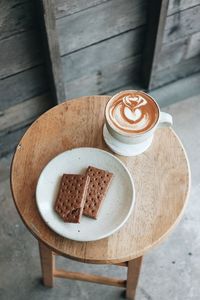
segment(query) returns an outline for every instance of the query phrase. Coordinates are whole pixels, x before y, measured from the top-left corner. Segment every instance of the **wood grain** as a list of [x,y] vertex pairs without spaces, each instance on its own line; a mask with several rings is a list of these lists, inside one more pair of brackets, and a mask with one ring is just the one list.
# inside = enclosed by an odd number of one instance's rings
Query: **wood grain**
[[34,20],[35,18],[35,8],[34,1],[24,0],[1,0],[0,5],[1,8],[0,13],[0,29],[1,27],[0,34],[0,40],[15,34],[18,33],[31,30],[36,28],[36,24]]
[[[200,33],[196,33],[187,37],[181,38],[176,40],[176,41],[168,43],[163,45],[161,51],[160,50],[159,60],[157,63],[156,67],[156,71],[159,71],[165,69],[169,67],[172,67],[177,64],[182,63],[186,60],[200,55]],[[167,76],[165,80],[168,80]]]
[[28,32],[24,32],[9,38],[1,40],[0,43],[1,54],[0,59],[0,79],[20,72],[40,64],[44,61],[41,54],[41,47],[39,42],[38,44],[38,39],[36,31],[30,31]]
[[77,242],[60,237],[48,227],[41,218],[36,206],[35,197],[35,190],[38,178],[45,165],[54,157],[65,150],[77,147],[95,147],[109,151],[103,140],[102,133],[102,128],[104,121],[104,110],[109,96],[91,96],[68,101],[53,108],[40,117],[29,129],[20,142],[13,159],[11,171],[11,188],[16,207],[24,222],[35,237],[44,243],[57,253],[80,261],[94,263],[118,263],[134,259],[140,256],[163,240],[172,230],[180,219],[187,201],[190,183],[190,174],[188,162],[182,145],[172,129],[157,129],[152,146],[142,155],[127,158],[118,156],[128,168],[134,179],[136,194],[136,201],[134,210],[126,223],[120,230],[110,237],[94,242]]
[[197,6],[189,8],[189,9],[182,11],[167,17],[166,22],[165,30],[163,39],[163,43],[166,43],[174,41],[179,38],[181,38],[189,35],[199,31],[200,29],[200,24],[199,20],[200,12],[200,5],[197,5]]
[[160,50],[159,57],[155,66],[155,69],[152,75],[152,79],[151,88],[154,89],[158,87],[173,81],[180,79],[197,72],[200,70],[199,66],[200,58],[199,60],[200,52],[200,36],[199,32],[177,39],[174,41],[163,44]]
[[52,99],[47,93],[42,95],[38,96],[17,104],[5,110],[1,111],[0,120],[0,157],[1,157],[13,151],[24,133],[30,125],[36,118],[47,110],[52,106]]
[[113,265],[119,266],[128,267],[128,262],[123,262],[119,263]]
[[103,71],[104,68],[109,65],[114,65],[120,63],[124,60],[129,58],[134,57],[141,53],[144,45],[143,40],[145,33],[145,26],[143,26],[138,28],[114,37],[96,44],[90,46],[78,51],[62,57],[62,61],[64,80],[66,82],[85,76],[87,74],[88,76],[92,73],[99,71]]
[[50,108],[52,107],[51,102],[52,102],[51,98],[49,94],[44,94],[39,96],[38,96],[25,101],[21,103],[15,105],[3,111],[1,116],[0,117],[0,136],[5,135],[10,132],[10,131],[19,129],[19,128],[31,123],[32,122],[40,115]]
[[[199,69],[196,64],[197,59],[187,60],[200,54],[199,49],[198,32],[200,29],[199,17],[200,11],[200,6],[198,1],[187,1],[182,0],[177,2],[172,0],[169,3],[168,13],[167,10],[167,1],[163,1],[163,6],[162,4],[158,30],[156,37],[156,42],[153,48],[154,55],[153,60],[149,59],[150,52],[147,46],[145,47],[147,55],[144,55],[143,65],[144,67],[144,78],[147,87],[151,90],[173,81],[180,79],[199,71]],[[146,45],[151,44],[151,34],[148,34]],[[151,25],[148,30],[150,32],[154,29]],[[154,10],[153,13],[150,19],[154,18]],[[147,12],[150,14],[151,10]],[[162,14],[164,9],[164,15]],[[151,7],[153,9],[152,4]]]
[[81,50],[62,57],[62,60],[64,80],[67,98],[71,98],[91,94],[104,94],[114,89],[132,82],[136,82],[140,81],[141,58],[140,54],[143,48],[143,38],[145,31],[144,26],[138,28],[109,39]]
[[39,248],[41,265],[43,280],[43,284],[48,287],[53,287],[53,275],[55,267],[55,258],[51,250],[43,244],[44,243],[39,242]]
[[83,11],[77,14],[74,14],[67,17],[63,18],[57,20],[57,24],[60,47],[61,55],[63,55],[93,44],[124,32],[135,28],[145,24],[146,22],[146,1],[136,0],[135,1],[129,0],[125,1],[121,0],[112,0],[102,4]]
[[70,81],[65,82],[65,87],[68,98],[72,98],[86,95],[91,94],[105,94],[112,90],[120,87],[125,85],[129,83],[138,82],[140,77],[141,55],[137,55],[137,56],[126,58],[116,63],[108,64],[99,70],[95,70],[89,74],[87,73],[83,76]]
[[10,107],[26,100],[42,94],[46,92],[49,88],[47,77],[47,73],[45,69],[44,65],[38,66],[14,75],[15,76],[10,76],[0,81],[0,93],[1,97],[0,106],[0,111],[2,112]]
[[152,83],[151,88],[154,89],[158,87],[177,80],[180,79],[185,78],[190,75],[196,73],[200,71],[200,55],[187,59],[183,60],[182,59],[179,63],[171,65],[171,64],[166,68],[158,70],[153,74],[152,79]]
[[139,279],[139,277],[142,261],[142,257],[138,257],[137,259],[131,260],[128,263],[127,277],[126,290],[126,298],[132,300],[134,300],[135,295],[136,291],[137,284]]
[[189,0],[191,1],[185,0],[170,0],[169,2],[168,15],[170,15],[176,13],[180,11],[185,10],[189,8],[197,5],[200,4],[200,0]]
[[200,32],[198,32],[192,35],[190,35],[187,49],[186,58],[189,58],[194,57],[200,55]]
[[76,0],[57,0],[55,1],[56,13],[56,18],[60,18],[65,16],[80,12],[80,11],[85,10],[91,7],[99,5],[105,2],[110,1],[108,0],[80,0],[82,1]]
[[4,135],[0,136],[0,157],[3,157],[10,153],[14,153],[13,152],[15,149],[21,138],[26,131],[30,125],[31,124],[27,124],[27,125],[17,130],[15,130]]
[[155,71],[161,70],[169,67],[179,63],[183,60],[186,59],[186,56],[188,52],[188,48],[189,42],[190,37],[185,37],[187,38],[182,38],[170,43],[164,44],[160,50],[159,61],[158,59],[157,64],[155,68],[156,69]]
[[54,276],[56,277],[74,280],[78,280],[83,281],[97,283],[106,285],[110,285],[120,287],[126,287],[126,280],[101,276],[96,275],[92,274],[75,272],[68,272],[61,269],[58,269],[54,271]]

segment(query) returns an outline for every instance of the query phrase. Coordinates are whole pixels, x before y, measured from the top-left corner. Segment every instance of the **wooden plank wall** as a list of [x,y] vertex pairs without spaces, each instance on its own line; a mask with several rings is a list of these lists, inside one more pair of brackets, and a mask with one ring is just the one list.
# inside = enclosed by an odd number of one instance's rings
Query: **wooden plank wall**
[[37,14],[35,1],[25,0],[1,0],[0,7],[0,157],[13,150],[19,139],[30,123],[42,113],[52,106],[51,98],[47,94],[49,89],[46,71],[44,63],[41,40],[37,23]]
[[90,0],[76,1],[70,0],[66,1],[62,0],[56,0],[56,15],[59,38],[60,50],[62,58],[62,62],[66,97],[70,98],[82,95],[95,94],[104,94],[111,93],[114,89],[122,87],[130,83],[136,86],[140,81],[140,72],[144,38],[146,21],[146,0]]
[[[67,99],[83,95],[96,94],[111,94],[115,91],[126,87],[143,88],[141,78],[142,55],[144,51],[144,44],[147,25],[147,10],[148,0],[55,0],[56,29],[58,36],[65,92]],[[54,104],[49,94],[49,81],[47,77],[47,69],[44,63],[43,50],[35,0],[1,0],[0,17],[0,156],[12,151],[22,134],[33,120]],[[150,90],[200,71],[200,0],[170,0],[160,55],[152,75]]]
[[[86,0],[82,1],[64,0],[55,0],[57,25],[64,78],[65,93],[67,98],[90,94],[101,94],[112,93],[112,91],[128,86],[143,88],[146,87],[142,84],[141,75],[142,55],[144,51],[144,42],[146,30],[148,1],[144,0]],[[200,0],[170,0],[165,25],[162,46],[160,50],[156,65],[153,71],[149,90],[159,87],[168,83],[200,71],[199,54],[200,56],[200,24],[199,20],[200,12]]]
[[164,85],[168,83],[200,71],[200,4],[200,0],[170,0],[169,3],[164,33],[162,46],[157,64],[152,76],[150,90]]

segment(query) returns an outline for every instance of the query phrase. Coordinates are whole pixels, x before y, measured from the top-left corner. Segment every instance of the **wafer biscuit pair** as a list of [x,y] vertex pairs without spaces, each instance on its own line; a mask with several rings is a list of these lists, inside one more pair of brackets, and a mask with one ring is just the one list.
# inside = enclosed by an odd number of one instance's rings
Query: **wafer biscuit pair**
[[97,219],[98,215],[107,191],[109,187],[113,174],[97,168],[89,166],[87,170],[85,175],[69,174],[64,174],[62,177],[60,187],[54,208],[55,210],[64,221],[64,222],[75,223],[80,223],[80,221],[82,214],[92,218]]

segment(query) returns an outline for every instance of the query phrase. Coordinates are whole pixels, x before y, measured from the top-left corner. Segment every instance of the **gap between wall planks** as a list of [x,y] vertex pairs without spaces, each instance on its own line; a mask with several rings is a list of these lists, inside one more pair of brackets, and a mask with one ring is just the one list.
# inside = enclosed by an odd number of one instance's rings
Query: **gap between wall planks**
[[[110,90],[109,86],[114,87],[111,89],[117,89],[119,82],[112,75],[106,78],[106,69],[100,77],[99,75],[102,72],[89,72],[83,76],[78,76],[71,79],[71,73],[65,63],[72,64],[74,61],[74,65],[71,70],[76,71],[76,67],[82,70],[77,62],[73,57],[80,56],[84,53],[89,62],[92,58],[85,53],[92,49],[94,57],[94,47],[99,47],[99,44],[102,44],[102,40],[98,40],[97,45],[89,45],[84,49],[75,49],[79,52],[71,54],[65,53],[63,57],[63,44],[70,45],[65,42],[68,39],[65,31],[65,38],[59,42],[59,35],[61,23],[67,25],[62,28],[69,28],[71,22],[59,21],[57,24],[55,19],[59,20],[66,16],[73,20],[78,16],[69,16],[81,11],[81,19],[85,17],[85,4],[87,9],[94,6],[95,8],[102,5],[108,7],[107,1],[99,0],[79,3],[75,1],[73,7],[70,7],[72,0],[67,1],[61,0],[43,0],[43,5],[47,5],[46,14],[51,16],[44,18],[51,62],[50,66],[52,74],[57,102],[60,103],[66,98],[66,93],[69,98],[83,95],[92,94],[104,94]],[[167,19],[167,14],[174,12],[179,8],[180,10],[185,8],[184,3],[180,2],[179,6],[167,0],[152,0],[148,8],[148,19],[146,43],[144,50],[143,57],[141,57],[142,63],[142,68],[139,61],[136,68],[135,63],[132,67],[124,65],[124,73],[129,69],[129,74],[125,77],[117,69],[115,73],[119,73],[120,78],[125,78],[125,82],[119,85],[131,84],[131,80],[135,82],[135,78],[130,73],[133,69],[138,71],[137,77],[138,79],[142,69],[144,82],[140,84],[141,88],[148,91],[167,83],[199,71],[197,66],[190,66],[190,60],[195,60],[187,54],[186,57],[177,55],[176,47],[183,43],[185,48],[185,40],[189,41],[188,51],[194,48],[193,54],[197,52],[197,46],[193,45],[194,37],[190,42],[189,37],[185,37],[180,40],[173,42],[173,45],[167,43],[162,47],[167,34],[174,23],[170,21],[173,17]],[[50,42],[55,43],[55,39],[51,37],[53,31],[47,28],[49,20],[51,20],[50,24],[54,29],[53,33],[56,38],[56,52]],[[170,62],[172,58],[170,69],[175,73],[173,75],[168,66],[169,59],[166,58],[168,53],[170,53]],[[74,45],[75,38],[76,34],[71,34],[70,42]],[[193,4],[197,4],[199,0],[193,0]],[[186,70],[182,67],[182,59],[184,59],[184,66]],[[169,28],[166,32],[166,24]],[[182,53],[184,49],[180,45]],[[64,64],[64,68],[62,71],[62,64]],[[74,27],[77,24],[72,22]],[[111,82],[108,79],[113,78]],[[102,81],[98,80],[102,77]],[[124,35],[124,32],[119,33]],[[188,13],[184,11],[183,14]],[[109,39],[113,38],[112,35]],[[190,7],[191,5],[185,7]]]
[[152,78],[154,74],[155,69],[161,50],[164,32],[167,15],[169,0],[153,0],[149,2],[147,20],[147,34],[144,48],[142,69],[143,73],[143,78],[146,90],[151,90],[152,84]]
[[[144,83],[147,90],[151,89],[151,82],[154,71],[158,57],[162,44],[163,34],[165,25],[165,21],[167,16],[168,0],[153,0],[149,6],[148,11],[148,20],[149,26],[147,26],[147,31],[146,46],[144,47],[146,50],[143,55]],[[56,97],[56,102],[58,103],[62,102],[65,98],[65,92],[64,79],[62,69],[59,41],[56,28],[56,21],[54,0],[42,0],[42,2],[44,13],[44,20],[47,38],[49,49],[49,53],[52,76],[54,82],[54,86]]]
[[[43,20],[45,25],[45,29],[47,37],[47,41],[49,48],[50,65],[52,76],[54,82],[54,86],[56,97],[57,104],[58,103],[62,102],[65,98],[65,97],[68,92],[68,87],[65,88],[64,81],[62,66],[60,46],[59,44],[58,33],[56,29],[56,23],[55,19],[56,19],[55,13],[56,13],[55,1],[53,0],[42,0],[44,15]],[[53,39],[53,45],[52,47],[51,43]],[[53,26],[53,34],[51,29]],[[140,5],[138,9],[141,9]],[[56,50],[55,52],[55,48],[56,46]],[[51,26],[51,28],[48,27]],[[97,92],[100,93],[100,91]]]

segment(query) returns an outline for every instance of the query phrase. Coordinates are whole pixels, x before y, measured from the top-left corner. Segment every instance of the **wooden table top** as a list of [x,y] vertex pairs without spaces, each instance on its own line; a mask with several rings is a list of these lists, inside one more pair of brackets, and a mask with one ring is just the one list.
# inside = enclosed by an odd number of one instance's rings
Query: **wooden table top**
[[11,185],[14,201],[21,218],[35,237],[50,247],[54,251],[60,254],[80,261],[94,263],[117,263],[130,260],[142,255],[149,249],[160,242],[174,227],[181,217],[187,201],[190,185],[190,169],[184,149],[179,139],[172,129],[167,128],[157,129],[152,145],[146,152],[136,157],[128,157],[116,156],[123,161],[133,176],[136,192],[136,201],[134,210],[127,222],[120,230],[110,237],[94,242],[78,242],[66,239],[58,235],[47,226],[41,217],[36,206],[35,193],[37,181],[42,170],[51,159],[63,151],[77,147],[94,147],[110,151],[103,141],[102,130],[104,122],[104,108],[110,96],[90,96],[67,101],[51,109],[38,118],[27,131],[21,140],[17,148],[13,159],[11,173]]

